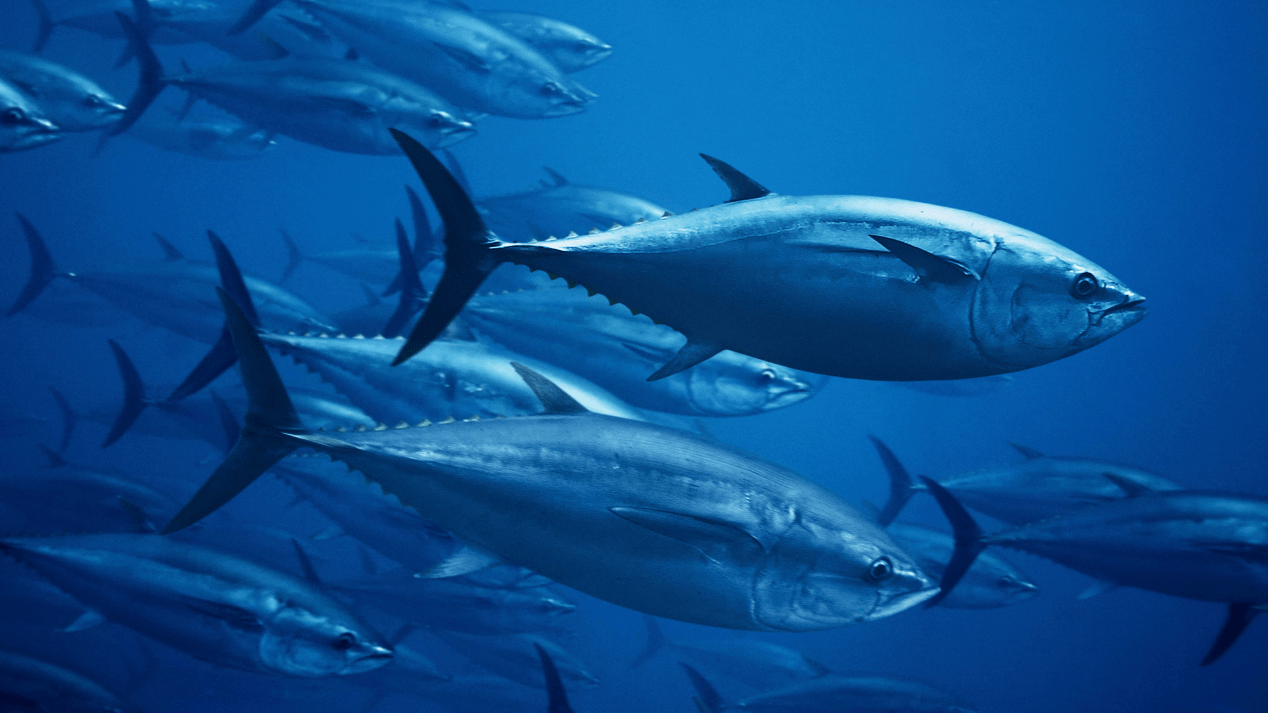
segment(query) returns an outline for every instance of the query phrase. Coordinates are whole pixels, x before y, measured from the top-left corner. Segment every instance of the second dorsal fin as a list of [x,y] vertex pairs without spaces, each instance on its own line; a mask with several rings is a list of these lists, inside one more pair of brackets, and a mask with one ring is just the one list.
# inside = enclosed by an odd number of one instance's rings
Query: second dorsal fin
[[517,362],[511,362],[512,366],[541,402],[544,409],[544,413],[553,415],[585,413],[587,409],[553,382],[532,369]]
[[727,185],[731,191],[731,196],[727,202],[734,202],[759,198],[769,195],[770,191],[752,179],[725,162],[705,154],[699,154]]

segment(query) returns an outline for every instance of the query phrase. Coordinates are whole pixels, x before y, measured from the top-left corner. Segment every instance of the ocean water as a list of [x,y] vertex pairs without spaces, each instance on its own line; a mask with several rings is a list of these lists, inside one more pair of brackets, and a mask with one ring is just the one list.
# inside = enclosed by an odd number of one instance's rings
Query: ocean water
[[[1148,298],[1149,316],[1140,324],[1083,354],[1016,375],[1008,389],[975,398],[943,398],[885,384],[836,379],[816,398],[772,414],[710,423],[715,435],[794,469],[852,500],[883,501],[887,482],[866,435],[884,437],[914,472],[943,476],[1015,461],[1010,440],[1056,455],[1077,455],[1136,464],[1193,487],[1268,494],[1268,379],[1264,379],[1268,244],[1268,5],[1245,2],[1020,2],[930,3],[646,1],[615,4],[528,0],[480,7],[551,15],[588,29],[615,47],[613,56],[575,76],[600,97],[581,115],[538,121],[486,118],[475,137],[453,148],[479,196],[526,190],[550,167],[579,183],[607,186],[651,199],[678,212],[723,201],[728,193],[696,153],[717,155],[780,194],[878,194],[971,210],[1036,231],[1099,263]],[[1224,606],[1129,589],[1078,601],[1090,580],[1042,559],[1007,553],[1043,590],[1035,599],[1000,610],[913,610],[876,623],[801,635],[740,634],[669,622],[665,630],[678,639],[757,637],[794,647],[836,670],[914,678],[956,694],[987,711],[1268,711],[1268,622],[1256,621],[1223,660],[1205,669],[1197,665],[1224,620]],[[353,234],[386,241],[393,217],[408,215],[402,186],[418,182],[404,158],[343,155],[286,139],[257,161],[215,162],[166,153],[121,136],[94,158],[94,135],[73,135],[53,145],[0,158],[0,303],[16,297],[26,277],[28,255],[12,211],[31,217],[62,267],[159,258],[149,233],[158,231],[193,257],[210,259],[205,230],[223,235],[247,271],[277,279],[287,257],[276,230],[284,226],[312,252],[350,247]],[[203,347],[138,323],[88,314],[89,326],[67,326],[20,314],[2,322],[0,389],[4,403],[51,422],[5,433],[5,470],[40,468],[36,443],[56,440],[51,384],[85,407],[115,404],[121,391],[106,339],[124,343],[148,382],[175,384]],[[693,711],[690,686],[667,654],[634,671],[629,665],[644,637],[641,615],[578,594],[577,636],[567,642],[605,683],[573,696],[578,711]],[[217,670],[154,644],[158,668],[131,696],[147,710],[358,710],[367,693],[351,686],[311,695],[300,681]],[[85,423],[67,457],[115,465],[192,491],[216,465],[217,453],[202,444],[130,436],[105,453],[95,447],[104,430]],[[81,635],[23,630],[20,644],[107,673],[144,649],[128,631],[111,625]],[[135,86],[135,68],[110,69],[120,44],[70,29],[57,29],[44,56],[84,72],[124,100]],[[264,478],[231,506],[244,519],[314,532],[319,521]],[[361,302],[357,282],[307,264],[287,286],[331,312]],[[36,15],[23,0],[5,0],[0,11],[0,48],[26,49],[36,34]],[[215,63],[211,49],[162,48],[165,62]],[[333,545],[320,566],[334,575],[357,570],[346,549]],[[936,507],[918,498],[907,517],[942,526]],[[379,710],[431,710],[419,699],[388,698]],[[315,379],[287,371],[289,383],[315,385]],[[159,103],[179,105],[178,91],[169,90]],[[722,682],[725,697],[747,692]]]

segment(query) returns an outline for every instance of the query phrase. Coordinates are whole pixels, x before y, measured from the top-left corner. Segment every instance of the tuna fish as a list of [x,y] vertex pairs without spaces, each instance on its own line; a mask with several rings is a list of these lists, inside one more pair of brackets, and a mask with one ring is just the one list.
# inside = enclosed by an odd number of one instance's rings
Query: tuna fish
[[[1092,459],[1046,456],[1033,448],[1012,444],[1026,459],[1013,466],[983,470],[943,479],[938,482],[954,494],[964,504],[987,515],[1014,525],[1025,525],[1091,505],[1125,498],[1124,490],[1108,479],[1105,474],[1155,491],[1178,490],[1183,487],[1162,476],[1134,467]],[[879,518],[883,526],[894,519],[914,494],[923,488],[911,476],[890,449],[879,439],[871,437],[890,478],[890,498]]]
[[548,651],[562,680],[575,687],[594,687],[600,680],[587,670],[583,662],[558,644],[539,635],[525,634],[510,636],[485,636],[461,634],[446,631],[436,632],[438,637],[480,666],[516,682],[537,688],[545,688],[539,656],[536,652],[538,648]]
[[56,663],[15,651],[0,650],[0,702],[6,711],[17,713],[40,713],[44,711],[65,711],[69,713],[140,713],[140,708],[125,701],[96,681],[83,674]]
[[1061,359],[1100,343],[1142,319],[1145,300],[1103,269],[1067,248],[1029,231],[968,212],[896,199],[850,196],[789,197],[774,194],[720,160],[706,159],[732,190],[726,204],[588,235],[528,244],[499,241],[488,230],[464,191],[439,161],[420,144],[399,132],[395,133],[432,196],[446,224],[446,273],[396,362],[407,360],[440,335],[495,266],[506,261],[556,274],[673,327],[689,339],[680,352],[650,378],[667,378],[727,349],[789,367],[828,375],[892,381],[959,379],[1017,371]]
[[242,310],[220,291],[251,403],[240,444],[164,531],[178,531],[220,507],[290,451],[305,445],[359,470],[405,504],[450,530],[468,545],[602,599],[646,613],[726,628],[784,631],[828,629],[896,614],[934,595],[933,584],[889,536],[837,496],[790,471],[706,438],[660,426],[591,413],[548,380],[521,366],[518,371],[540,396],[546,412],[540,416],[450,423],[421,428],[335,434],[310,432],[300,421],[258,335]]
[[606,227],[616,223],[627,225],[638,221],[659,219],[668,212],[664,207],[639,197],[605,188],[572,183],[555,171],[546,168],[550,181],[542,181],[542,187],[531,191],[482,198],[476,201],[477,208],[490,230],[506,240],[523,241],[545,238],[553,234],[561,235],[569,231],[584,231],[596,227]]
[[[472,111],[518,118],[548,118],[582,111],[595,95],[569,78],[526,42],[456,6],[442,3],[420,3],[409,0],[293,0],[335,36],[375,64],[428,87],[462,107]],[[234,28],[241,31],[280,0],[259,0]]]
[[434,147],[446,146],[471,136],[475,127],[456,107],[419,85],[360,62],[341,59],[286,57],[273,60],[234,63],[167,78],[157,57],[131,20],[120,14],[141,66],[140,82],[127,111],[109,133],[114,136],[127,130],[166,86],[175,85],[227,111],[252,125],[332,150],[365,154],[399,154],[399,150],[386,129],[397,126],[409,127]]
[[[59,270],[41,236],[29,220],[19,214],[18,218],[32,255],[31,272],[24,290],[7,312],[7,317],[21,312],[56,279],[69,280],[147,322],[198,341],[213,342],[223,327],[223,317],[209,296],[220,278],[214,264],[188,259],[168,241],[156,235],[167,259],[157,262],[133,262],[94,269],[67,271]],[[282,328],[333,330],[324,316],[308,303],[281,287],[255,277],[246,277],[246,281],[259,304],[259,310],[272,324]]]
[[673,357],[685,340],[671,329],[622,308],[613,308],[605,299],[576,290],[544,289],[473,297],[462,317],[470,327],[516,352],[564,366],[640,408],[683,415],[715,417],[752,415],[790,406],[812,396],[827,383],[824,379],[732,352],[723,352],[690,370],[651,383],[645,375]]
[[1228,650],[1268,599],[1268,497],[1213,491],[1153,491],[1136,482],[1109,473],[1105,477],[1126,494],[1124,498],[1087,507],[1015,529],[986,535],[950,491],[928,478],[921,478],[955,529],[955,553],[942,576],[942,592],[929,602],[933,603],[951,594],[981,550],[992,544],[1036,554],[1112,585],[1129,586],[1196,600],[1230,603],[1226,623],[1201,665],[1211,664]]
[[35,148],[62,138],[62,129],[47,118],[39,107],[15,86],[0,78],[0,153]]
[[427,580],[416,577],[405,571],[396,571],[368,581],[336,586],[335,590],[362,604],[370,604],[383,611],[430,630],[485,635],[537,632],[562,627],[568,615],[576,610],[576,606],[544,589],[521,590],[489,589],[446,579]]
[[[46,0],[32,0],[39,18],[39,28],[33,51],[37,53],[41,52],[57,26],[73,27],[109,39],[121,39],[125,37],[116,18],[116,13],[131,13],[135,10],[133,0],[98,0],[92,3],[80,4],[71,12],[55,19],[46,4]],[[157,18],[167,18],[190,12],[203,12],[214,5],[206,0],[152,0],[152,13]],[[156,44],[188,44],[198,41],[188,35],[166,27],[157,27],[149,39]]]
[[785,685],[797,680],[807,680],[830,674],[830,670],[822,664],[793,649],[772,642],[747,638],[696,640],[685,642],[668,639],[655,619],[646,616],[647,642],[633,664],[638,667],[662,650],[667,649],[677,658],[741,681],[747,685],[763,688]]
[[[1009,606],[1029,599],[1038,594],[1040,588],[1015,566],[1002,558],[983,553],[972,565],[957,588],[939,604],[944,607],[975,609]],[[954,538],[945,532],[911,523],[893,522],[886,528],[896,542],[913,557],[922,569],[932,577],[940,577],[954,550]]]
[[164,150],[214,160],[236,160],[257,158],[276,147],[272,133],[236,120],[196,119],[179,119],[174,116],[168,118],[143,120],[134,125],[126,135]]
[[575,26],[552,18],[523,13],[507,12],[480,12],[480,17],[517,37],[534,48],[558,68],[566,73],[573,73],[593,65],[611,55],[613,48],[592,34]]
[[8,51],[0,51],[0,78],[21,90],[29,99],[37,104],[45,116],[64,131],[87,131],[104,128],[115,123],[126,109],[107,92],[91,80],[65,67],[31,55]]
[[287,574],[222,553],[152,535],[124,535],[120,534],[43,538],[7,538],[0,541],[0,549],[40,573],[96,613],[207,662],[253,671],[311,678],[358,673],[387,664],[393,656],[375,633],[342,605],[314,587]]
[[846,676],[830,675],[733,701],[724,701],[708,681],[690,666],[682,664],[697,692],[701,710],[705,713],[719,713],[732,710],[749,711],[756,713],[783,713],[793,711],[800,713],[973,713],[978,709],[960,699],[921,683],[878,676]]

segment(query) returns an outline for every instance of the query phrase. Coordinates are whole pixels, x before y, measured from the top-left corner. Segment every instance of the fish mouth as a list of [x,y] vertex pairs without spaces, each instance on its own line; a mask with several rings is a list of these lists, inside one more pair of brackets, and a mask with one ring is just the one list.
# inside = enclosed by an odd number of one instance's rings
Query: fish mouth
[[340,675],[349,675],[367,672],[381,667],[391,663],[394,659],[394,655],[390,650],[377,646],[375,651],[360,657],[349,664]]
[[[1093,313],[1090,324],[1093,328],[1105,325],[1111,327],[1117,332],[1143,319],[1147,313],[1146,300],[1142,297],[1132,295],[1122,301],[1099,312]],[[1105,324],[1108,317],[1109,323]]]
[[443,148],[454,144],[473,136],[476,132],[475,124],[465,121],[458,124],[449,126],[442,128],[438,131],[440,138],[437,144],[437,148]]
[[813,395],[814,391],[809,385],[803,385],[785,390],[775,395],[768,400],[762,410],[773,410],[787,407],[806,399]]
[[864,621],[871,621],[894,615],[923,603],[937,595],[940,591],[940,587],[925,575],[919,573],[917,580],[922,586],[918,589],[888,596],[882,591],[877,592],[877,604],[869,615],[865,617]]
[[8,147],[7,151],[15,151],[31,149],[62,139],[64,134],[57,128],[46,128],[42,126],[31,129],[23,134]]

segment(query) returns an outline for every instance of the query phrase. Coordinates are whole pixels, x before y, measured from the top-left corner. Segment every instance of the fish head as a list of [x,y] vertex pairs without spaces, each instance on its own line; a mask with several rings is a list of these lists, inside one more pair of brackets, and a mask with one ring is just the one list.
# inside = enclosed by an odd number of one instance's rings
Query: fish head
[[536,113],[543,117],[553,117],[564,116],[582,111],[598,96],[579,84],[561,75],[554,76],[536,73],[530,73],[514,85],[517,96],[513,99],[526,107],[526,114]]
[[1144,299],[1103,268],[1077,254],[1038,235],[1010,236],[999,241],[977,287],[972,316],[973,338],[987,362],[1009,372],[1045,364],[1095,346],[1141,320],[1146,314]]
[[859,514],[853,513],[845,522],[815,523],[802,515],[771,549],[754,584],[754,615],[760,625],[774,630],[807,631],[826,629],[883,618],[910,608],[934,596],[939,587],[883,530]]
[[94,91],[90,90],[82,93],[72,107],[68,107],[77,125],[85,130],[104,128],[115,124],[126,110],[125,106],[117,102],[108,94],[102,91]]
[[259,648],[260,661],[269,669],[297,677],[314,678],[361,673],[378,668],[393,661],[393,652],[376,632],[349,616],[323,612],[288,602],[272,619],[260,639]]
[[1030,599],[1039,593],[1039,587],[1024,576],[1019,573],[1006,573],[1001,575],[995,579],[994,586],[995,591],[999,594],[1001,603],[1005,605],[1012,605]]
[[808,374],[725,350],[701,365],[685,372],[682,377],[688,380],[688,397],[694,408],[704,415],[715,416],[731,416],[755,414],[789,406],[812,396],[827,381]]
[[10,152],[35,148],[60,139],[62,135],[61,128],[42,116],[33,106],[22,100],[10,101],[0,91],[0,152]]

